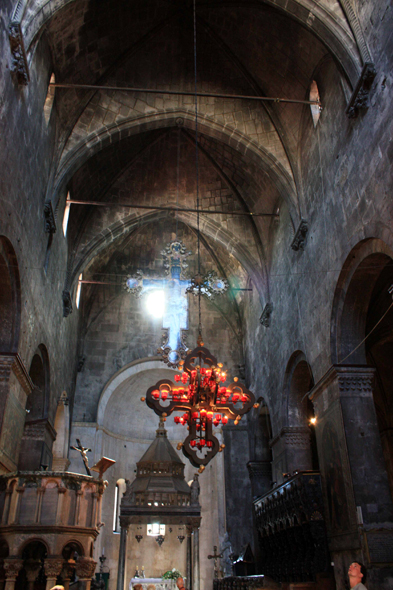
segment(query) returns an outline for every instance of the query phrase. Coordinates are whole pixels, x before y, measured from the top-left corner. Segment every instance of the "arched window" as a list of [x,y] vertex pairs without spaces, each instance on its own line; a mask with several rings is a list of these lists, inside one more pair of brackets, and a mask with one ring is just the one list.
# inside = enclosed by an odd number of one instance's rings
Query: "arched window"
[[126,486],[125,479],[121,478],[116,483],[115,490],[114,503],[113,526],[113,533],[120,533],[120,507],[121,499],[126,490]]
[[[321,113],[321,108],[319,104],[310,104],[312,118],[314,126],[314,128],[316,127],[320,117]],[[316,81],[312,81],[310,88],[309,101],[320,101],[320,97],[318,87]]]
[[48,125],[50,119],[54,101],[55,93],[55,87],[51,86],[50,84],[54,84],[55,82],[55,75],[53,72],[50,79],[50,83],[48,86],[47,96],[46,97],[44,105],[44,115],[47,126]]
[[81,294],[82,282],[83,274],[82,272],[79,276],[77,289],[76,294],[76,305],[77,309],[79,309]]
[[69,203],[70,199],[70,193],[68,190],[66,201],[65,210],[64,208],[63,223],[62,225],[63,229],[63,234],[66,238],[68,223],[70,211],[71,203]]

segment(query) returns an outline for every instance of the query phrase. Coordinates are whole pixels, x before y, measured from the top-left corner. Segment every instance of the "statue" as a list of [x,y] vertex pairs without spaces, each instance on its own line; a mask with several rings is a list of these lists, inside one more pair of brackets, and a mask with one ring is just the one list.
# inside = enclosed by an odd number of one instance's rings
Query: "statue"
[[191,505],[199,505],[200,484],[198,480],[199,476],[198,474],[195,474],[192,482],[190,488],[191,486]]
[[88,464],[88,460],[87,453],[92,451],[91,450],[90,448],[84,448],[81,443],[79,439],[76,439],[77,444],[78,445],[69,447],[73,450],[78,451],[81,455],[86,471],[88,476],[91,476],[91,472]]
[[225,532],[224,540],[220,548],[220,552],[223,556],[222,562],[222,566],[224,577],[232,576],[233,571],[232,568],[232,558],[233,552],[228,532]]

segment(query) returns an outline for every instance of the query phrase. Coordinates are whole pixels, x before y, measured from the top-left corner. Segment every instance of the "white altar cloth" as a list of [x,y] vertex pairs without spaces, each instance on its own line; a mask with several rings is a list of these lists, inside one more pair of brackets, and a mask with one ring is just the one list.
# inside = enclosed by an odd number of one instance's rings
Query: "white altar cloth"
[[129,585],[129,590],[132,590],[133,586],[137,584],[141,584],[143,589],[143,590],[147,590],[147,586],[150,584],[154,584],[157,590],[176,590],[176,581],[172,580],[163,580],[160,578],[132,578]]

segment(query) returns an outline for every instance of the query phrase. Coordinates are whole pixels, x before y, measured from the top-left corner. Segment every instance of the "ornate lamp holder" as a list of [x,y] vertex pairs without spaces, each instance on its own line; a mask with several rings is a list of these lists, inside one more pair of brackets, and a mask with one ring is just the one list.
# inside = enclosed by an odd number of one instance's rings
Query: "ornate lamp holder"
[[146,397],[141,398],[156,414],[164,419],[175,411],[181,411],[185,413],[180,417],[176,416],[174,420],[176,424],[188,425],[189,433],[185,440],[178,447],[190,461],[193,466],[199,468],[200,473],[211,460],[224,447],[213,434],[213,426],[225,425],[230,418],[237,425],[243,416],[254,407],[258,407],[260,403],[255,403],[255,396],[235,377],[234,382],[227,386],[223,385],[227,378],[223,367],[203,344],[200,340],[197,347],[188,354],[184,361],[180,361],[179,365],[183,368],[183,372],[174,376],[175,383],[167,379],[159,381],[147,390]]

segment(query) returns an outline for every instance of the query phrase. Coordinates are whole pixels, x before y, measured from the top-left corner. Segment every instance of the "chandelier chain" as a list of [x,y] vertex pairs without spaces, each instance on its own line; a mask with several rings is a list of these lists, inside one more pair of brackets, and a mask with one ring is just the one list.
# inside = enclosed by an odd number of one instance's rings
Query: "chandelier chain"
[[195,145],[196,167],[196,198],[197,220],[197,247],[198,269],[198,307],[199,325],[198,324],[199,337],[202,333],[201,306],[201,282],[200,277],[201,273],[200,258],[200,230],[199,207],[199,170],[198,137],[198,115],[197,92],[197,52],[196,29],[196,0],[193,0],[193,21],[194,43],[194,70],[195,92]]

